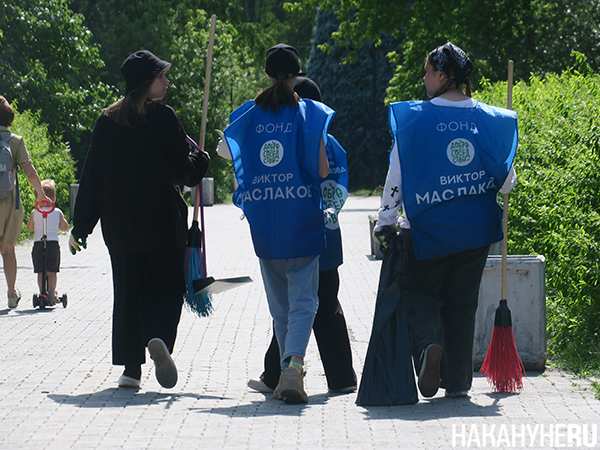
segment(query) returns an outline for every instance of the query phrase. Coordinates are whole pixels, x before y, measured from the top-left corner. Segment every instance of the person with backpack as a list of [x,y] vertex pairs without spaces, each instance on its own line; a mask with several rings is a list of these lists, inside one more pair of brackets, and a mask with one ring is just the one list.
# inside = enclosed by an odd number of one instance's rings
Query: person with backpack
[[16,308],[21,298],[21,292],[15,287],[17,272],[17,260],[14,246],[20,237],[24,218],[24,212],[19,193],[17,177],[17,167],[21,168],[34,189],[38,199],[49,202],[50,200],[43,191],[40,178],[32,162],[23,138],[10,132],[9,128],[13,123],[15,116],[15,112],[5,97],[0,96],[0,252],[3,262],[3,268],[7,284],[8,308]]

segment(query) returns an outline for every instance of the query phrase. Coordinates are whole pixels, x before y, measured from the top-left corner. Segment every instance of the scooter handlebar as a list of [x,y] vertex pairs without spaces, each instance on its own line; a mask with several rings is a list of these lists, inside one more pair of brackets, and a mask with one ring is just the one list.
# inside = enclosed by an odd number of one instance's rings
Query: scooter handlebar
[[[35,202],[35,209],[39,212],[41,213],[44,218],[47,218],[48,214],[52,213],[55,209],[55,203],[51,201],[47,201],[42,200]],[[42,210],[41,207],[45,207],[43,206],[50,207],[50,209],[46,209]]]

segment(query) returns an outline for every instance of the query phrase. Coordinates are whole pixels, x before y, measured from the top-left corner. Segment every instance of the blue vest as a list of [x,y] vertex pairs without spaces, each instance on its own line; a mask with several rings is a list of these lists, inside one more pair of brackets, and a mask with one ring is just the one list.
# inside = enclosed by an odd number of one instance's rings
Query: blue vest
[[334,114],[333,110],[321,103],[300,99],[298,107],[281,106],[278,113],[261,109],[251,101],[243,105],[231,114],[231,124],[223,131],[231,153],[238,186],[233,198],[234,204],[242,209],[249,223],[256,255],[264,259],[283,259],[319,255],[325,247],[325,226],[320,193],[320,179],[318,173],[319,151],[322,138],[327,141],[326,134]]
[[329,175],[321,182],[321,195],[325,211],[326,223],[325,221],[326,233],[326,248],[320,256],[319,263],[319,270],[322,272],[333,269],[339,266],[343,263],[343,259],[341,235],[338,219],[338,214],[346,201],[348,193],[348,184],[349,178],[347,164],[346,152],[336,139],[329,134],[326,148],[330,171]]
[[389,115],[390,128],[398,146],[401,169],[403,195],[405,214],[410,222],[416,256],[420,260],[485,246],[502,239],[501,209],[497,202],[497,195],[509,172],[515,156],[518,139],[516,112],[479,103],[473,108],[438,106],[422,101],[391,103]]

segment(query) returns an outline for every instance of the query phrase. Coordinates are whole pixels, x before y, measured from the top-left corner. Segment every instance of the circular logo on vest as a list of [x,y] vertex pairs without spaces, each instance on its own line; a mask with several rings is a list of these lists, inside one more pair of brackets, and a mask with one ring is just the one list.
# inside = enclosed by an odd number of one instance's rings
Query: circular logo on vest
[[261,148],[260,155],[261,161],[265,166],[272,167],[277,165],[282,160],[284,151],[283,145],[279,141],[275,140],[271,140],[266,142],[265,142]]
[[475,152],[474,148],[471,142],[465,139],[458,138],[450,142],[447,148],[447,157],[451,163],[457,166],[465,166],[469,164],[473,159]]

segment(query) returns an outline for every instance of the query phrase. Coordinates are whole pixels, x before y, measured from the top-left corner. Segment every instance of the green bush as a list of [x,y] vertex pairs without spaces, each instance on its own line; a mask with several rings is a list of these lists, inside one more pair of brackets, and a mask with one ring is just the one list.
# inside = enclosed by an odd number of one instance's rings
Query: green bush
[[[75,182],[75,166],[67,145],[51,137],[45,124],[40,124],[38,115],[27,111],[20,113],[16,111],[16,117],[10,131],[23,137],[33,164],[41,179],[53,179],[56,184],[56,206],[62,210],[68,220],[70,219],[69,200],[69,185]],[[26,224],[35,205],[35,193],[23,171],[18,169],[19,188],[25,212],[25,217],[22,236],[26,236]],[[16,109],[14,103],[12,106]]]
[[[546,274],[548,347],[550,356],[566,367],[581,373],[600,369],[600,340],[598,334],[600,326],[600,195],[600,76],[583,72],[570,71],[560,75],[549,75],[543,79],[532,77],[529,83],[521,82],[515,85],[513,95],[513,109],[517,111],[520,137],[515,165],[518,176],[517,186],[511,194],[508,215],[508,254],[540,254],[546,258]],[[476,99],[498,106],[506,106],[506,82],[493,85],[484,82],[485,89],[475,95]],[[509,299],[509,303],[523,301],[527,299]]]

